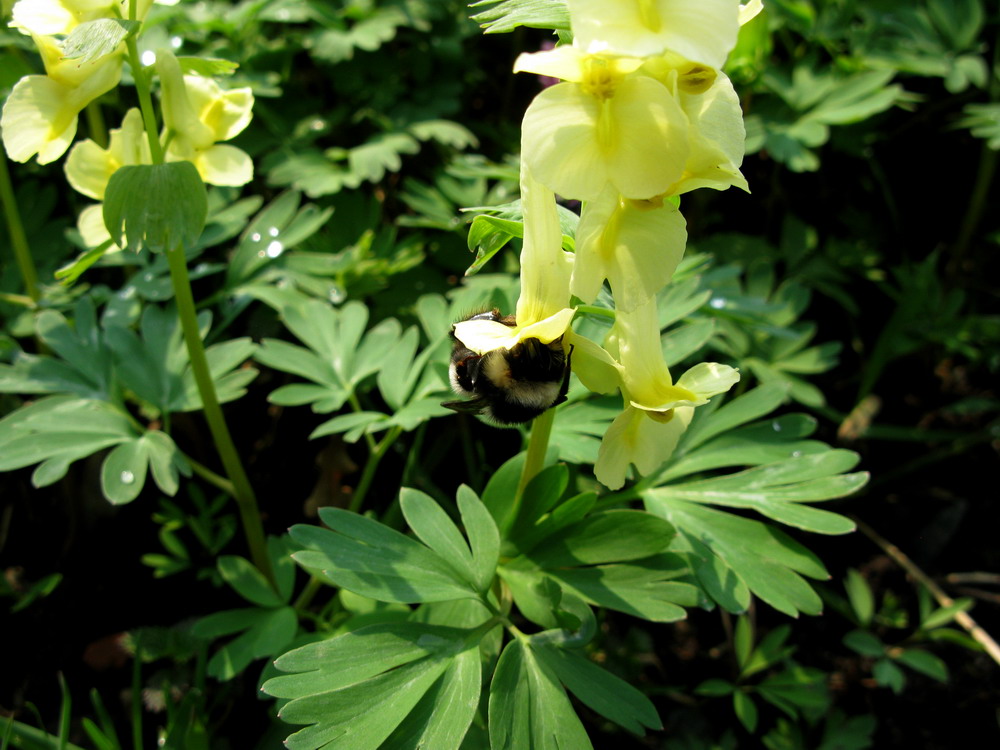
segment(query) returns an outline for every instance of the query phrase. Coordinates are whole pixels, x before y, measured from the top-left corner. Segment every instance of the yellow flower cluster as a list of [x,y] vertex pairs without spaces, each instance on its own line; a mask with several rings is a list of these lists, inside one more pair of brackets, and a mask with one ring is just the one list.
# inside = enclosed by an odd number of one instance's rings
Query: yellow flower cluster
[[[23,162],[35,156],[40,164],[55,161],[68,150],[76,135],[78,115],[85,106],[119,84],[126,44],[94,59],[65,58],[60,40],[84,23],[103,19],[129,19],[130,0],[18,0],[13,7],[11,25],[32,37],[41,54],[47,74],[25,76],[15,85],[4,106],[0,126],[6,151],[12,160]],[[219,144],[239,134],[251,122],[254,97],[250,88],[224,90],[211,78],[184,74],[177,59],[169,50],[156,53],[156,69],[160,78],[164,129],[160,137],[166,161],[191,160],[207,184],[238,187],[252,180],[253,166],[249,155],[236,147]],[[106,148],[89,139],[77,143],[68,154],[65,169],[70,186],[87,196],[101,201],[110,178],[120,166],[153,163],[143,119],[138,109],[128,110],[119,129],[111,130]],[[77,224],[86,243],[93,248],[110,239],[103,223],[101,204],[83,210]],[[155,0],[139,0],[135,1],[135,20],[142,21]],[[173,4],[177,0],[156,0],[162,4]]]
[[[748,189],[740,170],[745,137],[740,105],[730,80],[719,70],[736,41],[739,26],[761,9],[760,0],[741,6],[737,0],[568,0],[574,43],[550,51],[520,55],[513,68],[563,80],[540,93],[527,109],[522,126],[522,205],[526,233],[521,259],[522,292],[517,307],[515,328],[482,319],[456,325],[456,337],[478,354],[534,337],[546,344],[563,336],[565,346],[573,346],[573,369],[589,389],[600,392],[621,391],[625,406],[604,437],[595,469],[598,480],[613,489],[623,486],[630,463],[642,474],[651,473],[671,455],[696,406],[735,385],[740,375],[731,367],[715,363],[700,363],[674,381],[662,354],[655,296],[668,284],[683,254],[687,236],[685,220],[670,198],[700,187]],[[595,300],[606,280],[614,294],[616,321],[603,348],[571,331],[572,297],[587,305]],[[583,202],[574,254],[562,251],[554,194]]]

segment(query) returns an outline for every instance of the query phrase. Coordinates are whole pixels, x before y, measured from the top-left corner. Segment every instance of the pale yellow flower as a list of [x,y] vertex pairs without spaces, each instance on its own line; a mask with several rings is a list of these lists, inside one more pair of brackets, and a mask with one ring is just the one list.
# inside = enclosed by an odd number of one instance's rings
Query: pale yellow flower
[[46,75],[28,75],[19,80],[5,102],[0,126],[3,132],[3,142],[9,157],[16,162],[24,162],[37,154],[39,164],[50,163],[63,155],[75,137],[79,112],[93,100],[115,87],[120,79],[122,62],[119,54],[106,55],[88,62],[64,59],[55,39],[48,37],[35,37],[46,71]]
[[234,137],[245,129],[252,118],[253,96],[250,87],[227,90],[222,89],[214,80],[198,76],[183,76],[176,58],[170,52],[160,51],[157,55],[156,67],[160,75],[162,87],[162,104],[167,145],[166,156],[168,161],[188,160],[193,163],[206,183],[223,186],[242,186],[253,178],[253,163],[249,156],[239,148],[217,143]]
[[606,278],[610,283],[617,311],[630,311],[651,299],[668,283],[683,255],[687,237],[685,221],[676,206],[659,198],[651,201],[628,200],[609,187],[599,199],[588,203],[583,210],[576,237],[576,256],[571,283],[571,292],[585,303],[591,303],[598,295]]
[[[104,149],[89,139],[76,144],[70,152],[65,165],[65,171],[69,184],[80,193],[99,201],[103,200],[106,187],[111,177],[120,166],[152,163],[148,142],[139,110],[134,108],[127,112],[120,128],[109,131],[109,146]],[[78,229],[87,245],[93,248],[111,239],[103,222],[102,206],[98,204],[84,209],[78,219]]]
[[650,419],[644,411],[628,405],[610,426],[601,443],[595,468],[595,475],[599,482],[614,491],[624,486],[629,466],[633,464],[640,475],[650,475],[672,455],[680,438],[691,420],[694,410],[693,406],[674,409],[671,419],[666,421]]
[[565,81],[541,92],[528,107],[522,125],[522,159],[537,180],[565,198],[596,200],[609,184],[627,199],[649,199],[661,194],[681,178],[688,155],[687,119],[675,95],[658,80],[635,72],[643,62],[637,59],[585,54],[573,47],[564,46],[551,51],[520,55],[515,64],[515,70],[562,77]]
[[740,21],[740,6],[737,0],[569,0],[571,26],[574,33],[574,44],[589,53],[608,53],[638,57],[645,57],[671,51],[693,61],[721,69],[728,54],[735,45]]

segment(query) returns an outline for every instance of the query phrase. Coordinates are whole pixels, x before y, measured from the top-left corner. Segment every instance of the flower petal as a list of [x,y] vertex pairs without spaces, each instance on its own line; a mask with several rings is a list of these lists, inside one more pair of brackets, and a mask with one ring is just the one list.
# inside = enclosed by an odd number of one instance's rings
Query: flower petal
[[[530,170],[526,165],[521,168],[521,203],[524,220],[524,239],[520,260],[521,291],[516,308],[515,318],[519,328],[529,326],[553,316],[569,306],[570,297],[569,286],[574,258],[562,250],[562,235],[557,212],[555,198],[552,191],[532,178]],[[558,338],[568,324],[567,320],[565,325],[554,338]]]
[[490,320],[466,320],[454,324],[454,336],[468,348],[480,355],[499,348],[510,348],[518,342],[518,333],[516,329],[498,322]]
[[719,72],[711,88],[701,94],[680,93],[680,103],[690,121],[689,133],[690,153],[682,179],[670,188],[669,193],[675,195],[701,187],[706,187],[721,190],[733,185],[749,192],[749,187],[739,168],[743,160],[746,136],[740,102],[729,78]]
[[607,190],[598,201],[589,202],[584,208],[577,234],[576,257],[571,284],[571,292],[586,303],[592,302],[600,291],[604,279],[609,279],[614,296],[616,308],[628,312],[655,296],[670,280],[683,255],[687,237],[684,218],[673,204],[661,200],[650,202],[625,200],[612,190]]
[[597,197],[607,182],[608,174],[604,155],[596,136],[600,104],[596,99],[584,93],[579,84],[561,83],[541,91],[528,107],[522,122],[522,159],[535,177],[553,191],[565,197],[589,200]]
[[586,388],[592,392],[608,394],[616,390],[621,386],[621,374],[619,365],[606,350],[593,341],[569,329],[565,334],[564,349],[568,352],[572,346],[572,369]]
[[253,163],[250,157],[242,150],[234,146],[222,144],[217,144],[198,153],[194,162],[201,176],[206,183],[219,186],[229,186],[236,187],[244,185],[253,179]]
[[[99,203],[88,206],[81,211],[77,221],[77,227],[86,245],[92,248],[112,239],[106,227],[103,216],[103,204]],[[118,247],[112,244],[108,252],[116,251]]]
[[678,380],[677,385],[688,390],[697,395],[697,401],[685,405],[696,406],[706,403],[711,397],[727,391],[740,380],[740,375],[738,370],[727,365],[716,363],[701,363],[686,371]]
[[513,69],[514,73],[527,72],[561,79],[567,81],[579,82],[583,76],[581,64],[585,54],[575,47],[568,45],[563,45],[552,49],[534,53],[521,53],[515,61]]
[[637,57],[656,55],[668,50],[679,54],[692,61],[718,68],[722,67],[726,57],[735,44],[739,26],[740,12],[738,0],[615,0],[570,0],[570,18],[575,37],[573,43],[588,52],[609,52]]
[[665,423],[649,419],[642,410],[627,406],[623,412],[615,419],[602,440],[595,466],[595,475],[600,482],[612,490],[620,489],[624,484],[629,465],[633,464],[641,475],[651,475],[671,456],[681,436],[689,424],[693,414],[693,409],[676,409],[672,419]]
[[62,156],[76,135],[78,110],[68,106],[71,89],[47,76],[39,75],[29,75],[20,79],[6,100],[0,125],[5,148],[10,159],[17,162],[25,162],[37,153],[40,165],[51,162]]

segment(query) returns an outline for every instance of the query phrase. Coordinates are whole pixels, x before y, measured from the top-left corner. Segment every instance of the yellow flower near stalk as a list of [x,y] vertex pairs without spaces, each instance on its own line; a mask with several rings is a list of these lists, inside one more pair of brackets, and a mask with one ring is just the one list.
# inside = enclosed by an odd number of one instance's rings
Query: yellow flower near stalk
[[528,107],[522,125],[522,159],[538,181],[563,197],[584,200],[596,200],[609,185],[628,199],[648,199],[661,194],[681,178],[688,155],[687,119],[675,95],[656,78],[638,73],[642,59],[588,54],[570,45],[552,50],[518,56],[514,69],[560,78],[564,81],[541,92]]
[[575,45],[588,53],[607,53],[637,57],[645,57],[671,51],[692,61],[719,69],[736,42],[740,18],[739,0],[615,0],[569,0],[569,10]]
[[[32,37],[41,55],[46,74],[25,76],[17,83],[5,103],[0,121],[5,149],[12,160],[24,163],[35,155],[40,164],[50,163],[65,154],[76,134],[78,114],[91,102],[118,85],[121,73],[124,44],[114,51],[92,60],[66,59],[56,37],[69,34],[82,23],[107,18],[129,18],[129,0],[19,0],[13,5],[10,26]],[[136,20],[143,21],[154,0],[139,0],[136,4]],[[177,0],[158,0],[163,4],[173,4]]]
[[604,436],[595,469],[598,480],[613,490],[623,486],[629,464],[635,465],[640,474],[649,474],[670,457],[695,407],[706,404],[711,397],[727,391],[740,379],[736,368],[717,363],[701,363],[687,370],[675,383],[662,354],[656,299],[652,298],[632,311],[617,310],[615,324],[609,337],[609,350],[617,358],[625,407]]
[[156,65],[162,86],[161,100],[165,131],[166,159],[170,161],[188,160],[194,163],[205,183],[222,186],[242,186],[253,178],[253,163],[249,156],[236,146],[218,144],[234,137],[244,130],[252,119],[253,93],[249,87],[225,90],[212,79],[199,76],[184,76],[176,58],[169,51],[159,51],[157,55]]
[[38,163],[45,164],[56,160],[66,152],[76,135],[78,115],[90,102],[115,87],[120,79],[122,62],[119,54],[105,55],[95,60],[82,63],[62,58],[62,52],[54,38],[35,36],[35,40],[45,65],[46,75],[28,75],[18,81],[5,102],[0,126],[3,134],[3,143],[9,157],[16,162],[25,162],[37,154]]
[[[169,53],[158,53],[158,59],[163,85],[163,105],[165,129],[160,139],[167,142],[166,161],[188,160],[193,162],[206,183],[223,186],[240,186],[252,180],[253,171],[251,158],[237,147],[215,143],[236,135],[246,127],[252,116],[253,96],[249,89],[222,90],[214,80],[194,76],[183,76],[175,58]],[[68,182],[77,191],[98,201],[103,200],[106,187],[112,175],[120,166],[153,163],[140,111],[131,108],[123,119],[122,128],[110,131],[108,148],[102,148],[89,139],[75,145],[67,158],[65,169]],[[102,205],[98,204],[84,208],[78,220],[78,228],[87,246],[95,247],[110,239],[103,221]]]

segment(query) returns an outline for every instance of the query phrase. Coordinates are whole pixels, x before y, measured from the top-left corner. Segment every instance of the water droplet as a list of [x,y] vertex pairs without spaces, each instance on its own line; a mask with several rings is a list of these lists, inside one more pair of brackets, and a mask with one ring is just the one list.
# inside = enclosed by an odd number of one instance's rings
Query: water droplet
[[273,237],[277,237],[279,233],[279,229],[273,226],[268,229],[268,235],[273,238]]
[[346,296],[343,290],[337,287],[335,287],[330,290],[328,297],[333,304],[339,304],[343,302]]
[[277,240],[273,240],[268,245],[266,251],[267,256],[271,258],[275,258],[281,255],[284,250],[283,244]]
[[122,471],[120,475],[120,480],[122,484],[131,485],[135,480],[134,474],[130,471]]
[[148,67],[154,65],[156,61],[156,55],[154,51],[150,50],[146,50],[141,54],[140,61],[142,65]]
[[179,36],[173,36],[170,40],[171,47],[176,50],[180,48],[183,43],[183,39]]
[[796,450],[791,453],[791,457],[797,458],[803,456],[802,451]]
[[123,299],[127,300],[132,298],[136,295],[136,291],[134,287],[129,286],[119,292],[119,296]]
[[143,280],[148,282],[153,280],[154,278],[154,274],[150,271],[148,271],[143,274]]
[[773,421],[772,423],[772,427],[775,432],[780,432],[782,429],[782,425],[777,421]]
[[715,309],[723,309],[726,305],[726,299],[721,297],[714,297],[709,302],[710,306]]
[[250,240],[253,242],[258,242],[261,240],[261,236],[259,233],[255,232],[250,235]]
[[257,256],[262,259],[266,257],[267,253],[263,249],[259,251],[258,250]]

